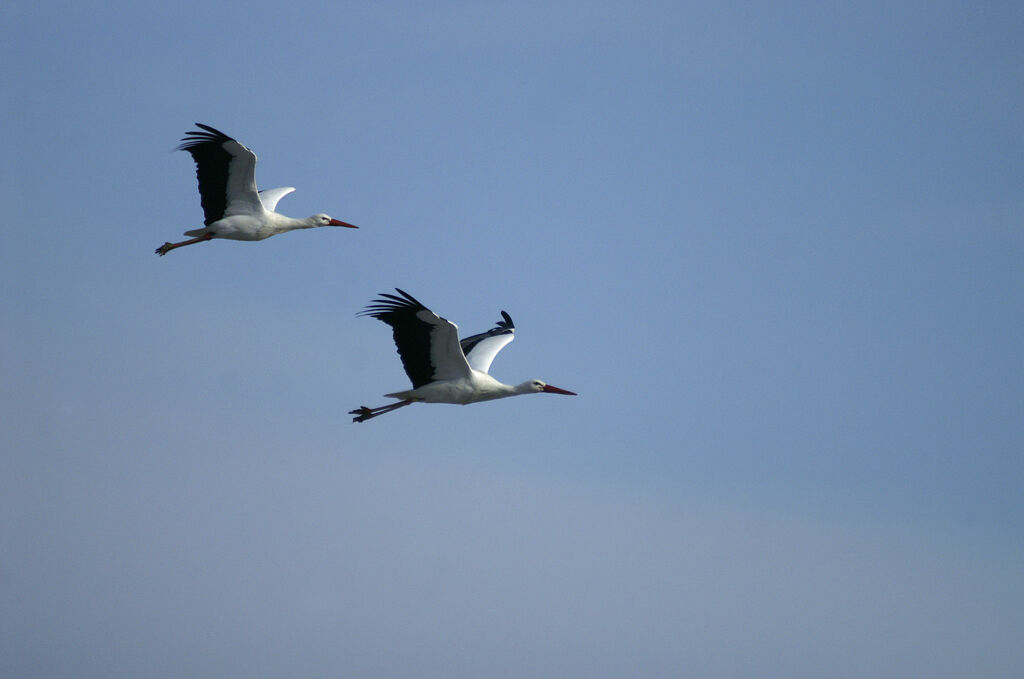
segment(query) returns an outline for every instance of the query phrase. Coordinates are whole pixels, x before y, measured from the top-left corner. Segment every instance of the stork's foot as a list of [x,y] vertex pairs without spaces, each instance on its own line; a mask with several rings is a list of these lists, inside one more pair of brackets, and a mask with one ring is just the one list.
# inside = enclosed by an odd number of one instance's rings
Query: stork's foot
[[180,247],[210,240],[215,237],[213,233],[209,232],[192,239],[176,243],[165,242],[164,244],[155,250],[156,254],[162,256],[171,250]]
[[349,414],[356,415],[358,417],[353,418],[353,422],[363,422],[375,416],[375,412],[366,406],[362,406],[355,410],[349,411]]

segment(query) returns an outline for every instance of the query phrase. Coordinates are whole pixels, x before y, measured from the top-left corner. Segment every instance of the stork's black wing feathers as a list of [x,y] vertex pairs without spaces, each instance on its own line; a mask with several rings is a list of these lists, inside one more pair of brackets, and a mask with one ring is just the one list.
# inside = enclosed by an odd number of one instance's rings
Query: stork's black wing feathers
[[489,337],[506,334],[513,334],[515,327],[509,315],[502,309],[501,314],[504,320],[497,322],[496,327],[491,329],[486,332],[474,335],[461,340],[460,345],[464,354],[468,356],[474,347],[481,341]]
[[395,288],[401,297],[387,293],[382,294],[357,315],[373,317],[393,327],[393,337],[405,371],[415,388],[419,387],[434,381],[435,368],[431,360],[431,334],[435,326],[418,318],[417,313],[428,308],[403,290]]
[[200,123],[195,124],[204,131],[188,131],[177,149],[189,152],[196,163],[199,188],[204,215],[204,221],[207,226],[224,217],[227,206],[227,186],[229,165],[233,157],[224,149],[223,144],[234,139],[214,128]]

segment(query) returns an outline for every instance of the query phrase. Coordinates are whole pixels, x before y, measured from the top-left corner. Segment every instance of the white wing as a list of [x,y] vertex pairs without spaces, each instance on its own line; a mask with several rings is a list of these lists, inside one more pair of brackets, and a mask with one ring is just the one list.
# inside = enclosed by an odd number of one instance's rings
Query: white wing
[[472,369],[482,372],[487,373],[494,358],[499,351],[514,339],[515,326],[512,320],[504,309],[501,313],[503,320],[499,321],[496,326],[487,332],[471,336],[461,340],[460,345],[468,363]]
[[259,196],[264,208],[268,211],[272,212],[276,210],[276,206],[280,199],[296,190],[294,187],[281,187],[279,188],[260,190]]
[[509,333],[489,337],[478,342],[466,356],[466,359],[472,369],[487,373],[494,358],[501,349],[511,342],[514,338],[514,334]]
[[190,152],[196,164],[198,185],[207,226],[227,216],[234,215],[249,215],[262,216],[264,209],[257,192],[254,176],[256,155],[236,140],[209,126],[197,123],[200,131],[187,131],[178,149]]
[[233,139],[223,143],[222,147],[232,157],[227,167],[227,172],[225,192],[226,202],[225,216],[240,214],[253,215],[261,214],[264,208],[258,194],[254,178],[254,170],[257,158],[255,154],[239,142]]

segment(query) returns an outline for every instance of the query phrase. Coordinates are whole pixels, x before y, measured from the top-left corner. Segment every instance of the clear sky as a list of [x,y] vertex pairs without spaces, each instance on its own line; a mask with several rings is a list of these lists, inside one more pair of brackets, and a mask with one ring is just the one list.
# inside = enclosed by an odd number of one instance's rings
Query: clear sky
[[[0,197],[5,208],[0,263],[0,675],[19,678],[196,677],[1015,677],[1024,675],[1024,221],[1024,5],[1018,2],[719,3],[445,2],[13,2],[0,20]],[[386,325],[354,315],[378,293],[400,286],[471,334],[490,328],[505,308],[519,331],[491,368],[506,383],[541,377],[580,396],[531,396],[468,406],[414,406],[360,425],[346,411],[407,385]],[[196,120],[222,129],[259,153],[258,185],[299,187],[278,209],[296,217],[322,211],[362,227],[289,233],[257,244],[217,241],[154,256],[153,248],[202,223],[192,159],[173,148]]]

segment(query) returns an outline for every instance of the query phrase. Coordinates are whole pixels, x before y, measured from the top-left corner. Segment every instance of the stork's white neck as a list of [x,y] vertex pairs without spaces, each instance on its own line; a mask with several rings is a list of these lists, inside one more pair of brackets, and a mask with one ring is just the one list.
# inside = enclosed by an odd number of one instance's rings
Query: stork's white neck
[[518,391],[518,387],[502,383],[490,376],[489,374],[478,371],[473,371],[472,380],[473,387],[476,391],[475,397],[480,400],[488,400],[507,397],[516,395],[523,392]]
[[294,230],[311,228],[322,225],[317,220],[316,216],[300,219],[288,217],[277,213],[271,213],[272,217],[268,219],[267,228],[272,234],[278,234]]
[[531,380],[515,385],[510,385],[499,382],[488,375],[483,375],[487,380],[476,380],[476,385],[479,391],[483,396],[478,400],[488,400],[509,397],[518,395],[538,393],[543,390],[537,384],[537,380]]

